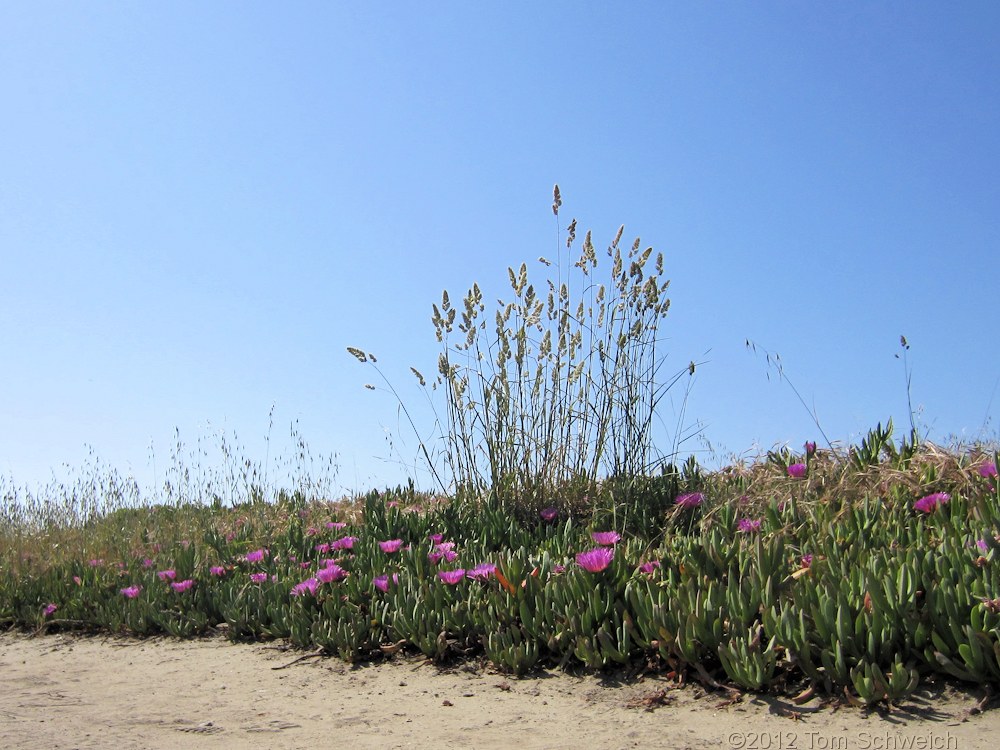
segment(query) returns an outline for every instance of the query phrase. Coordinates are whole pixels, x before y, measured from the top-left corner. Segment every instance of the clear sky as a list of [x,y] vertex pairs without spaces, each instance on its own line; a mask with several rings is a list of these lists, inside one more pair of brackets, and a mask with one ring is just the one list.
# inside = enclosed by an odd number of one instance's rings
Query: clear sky
[[[434,372],[438,349],[429,315],[443,288],[459,297],[477,280],[492,300],[504,294],[506,267],[556,252],[551,186],[562,187],[562,225],[575,216],[603,249],[619,228],[665,254],[673,306],[665,324],[672,370],[700,361],[687,402],[683,450],[710,461],[820,438],[808,410],[745,341],[781,355],[786,373],[834,442],[854,441],[891,415],[901,435],[910,424],[900,334],[908,338],[913,404],[930,438],[997,439],[1000,371],[997,342],[1000,230],[1000,5],[995,2],[671,2],[71,3],[34,0],[0,6],[0,476],[34,486],[95,459],[146,482],[160,482],[177,433],[188,448],[227,435],[257,462],[294,451],[293,424],[315,455],[336,454],[345,491],[394,484],[406,476],[387,445],[387,433],[409,462],[416,448],[390,394],[362,387],[375,379],[344,348],[370,350],[410,403],[420,402],[408,366]],[[663,419],[674,425],[684,392],[676,390]]]

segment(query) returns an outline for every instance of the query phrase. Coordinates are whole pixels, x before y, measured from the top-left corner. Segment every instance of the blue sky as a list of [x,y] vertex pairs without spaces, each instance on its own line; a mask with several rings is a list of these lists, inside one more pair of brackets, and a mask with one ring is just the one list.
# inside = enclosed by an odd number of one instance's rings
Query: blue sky
[[[387,433],[406,462],[415,460],[415,443],[388,393],[363,389],[375,377],[344,352],[348,345],[371,351],[410,404],[420,403],[408,366],[434,372],[437,352],[429,309],[446,287],[458,298],[477,280],[490,300],[505,294],[506,267],[556,252],[556,224],[550,208],[553,183],[563,190],[562,225],[575,216],[602,249],[619,228],[664,252],[673,305],[665,326],[672,370],[700,361],[686,404],[687,451],[709,462],[820,437],[809,413],[746,340],[781,356],[787,376],[817,413],[825,434],[845,444],[891,416],[902,432],[910,423],[899,335],[908,337],[913,399],[920,426],[934,439],[997,439],[997,257],[1000,240],[1000,7],[995,3],[375,3],[30,3],[6,3],[0,11],[0,96],[4,111],[0,168],[0,473],[19,485],[36,485],[94,460],[158,484],[178,433],[187,447],[228,436],[258,462],[294,450],[293,424],[315,455],[336,454],[345,491],[397,483],[408,474],[387,446]],[[664,423],[675,424],[683,390],[664,404]]]

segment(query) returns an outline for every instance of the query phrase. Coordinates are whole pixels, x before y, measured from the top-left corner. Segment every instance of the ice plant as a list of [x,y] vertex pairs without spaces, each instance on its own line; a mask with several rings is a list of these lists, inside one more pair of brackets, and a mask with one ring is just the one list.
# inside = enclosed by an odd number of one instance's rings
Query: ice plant
[[704,498],[703,493],[697,492],[681,495],[675,500],[675,504],[684,508],[693,508],[698,506],[703,502]]
[[254,573],[250,574],[250,580],[254,583],[263,583],[267,581],[268,577],[267,573],[260,572],[262,573]]
[[154,561],[150,558],[147,557],[142,560],[142,568],[147,569],[154,565]]
[[995,463],[987,461],[978,467],[978,472],[982,478],[998,477],[998,470]]
[[540,515],[543,521],[549,523],[555,520],[558,516],[558,510],[554,506],[550,506],[540,511]]
[[318,578],[311,577],[292,587],[290,594],[293,596],[300,596],[306,593],[313,595],[315,594],[319,584]]
[[617,532],[611,531],[605,532],[593,532],[591,535],[592,539],[598,544],[604,546],[611,546],[617,543],[621,537]]
[[[387,592],[389,585],[389,575],[381,575],[373,578],[373,585],[382,592]],[[399,580],[398,574],[392,574],[392,582],[397,585]]]
[[659,561],[649,561],[640,565],[638,569],[640,573],[646,574],[648,575],[653,573],[657,569],[662,565]]
[[437,575],[445,584],[454,585],[460,582],[466,575],[466,571],[463,569],[455,569],[457,570],[445,571],[439,571]]
[[809,568],[813,560],[813,554],[806,554],[801,557],[800,564],[802,568]]
[[47,617],[52,615],[59,607],[55,604],[50,602],[43,610],[43,616]]
[[443,534],[439,533],[435,533],[428,536],[432,544],[436,545],[440,544],[443,540]]
[[761,526],[761,520],[757,519],[741,518],[737,525],[738,531],[744,533],[750,533],[759,530]]
[[319,554],[328,554],[331,549],[331,545],[328,543],[322,543],[315,545],[314,550]]
[[188,579],[178,582],[174,582],[170,584],[172,589],[176,592],[180,593],[188,590],[193,587],[194,583],[193,579]]
[[350,536],[346,536],[331,543],[331,550],[352,550],[354,545],[358,541],[357,537]]
[[261,562],[267,554],[267,550],[263,549],[259,549],[254,551],[247,553],[245,557],[246,562],[250,563]]
[[384,553],[391,554],[399,551],[403,544],[403,540],[399,539],[394,539],[392,540],[382,541],[378,543],[380,548]]
[[221,576],[225,575],[225,568],[222,566],[211,566],[209,569],[210,574],[214,576]]
[[488,562],[479,564],[467,572],[467,577],[477,580],[486,580],[494,576],[496,565]]
[[806,476],[807,472],[807,465],[803,463],[796,463],[788,466],[787,471],[788,475],[794,478],[802,478]]
[[158,578],[162,581],[172,581],[176,576],[176,572],[172,569],[166,569],[168,570],[159,571],[157,574]]
[[127,598],[133,599],[138,597],[142,589],[142,587],[138,585],[131,586],[120,589],[120,593]]
[[325,525],[327,529],[338,530],[345,528],[347,524],[344,522],[327,522]]
[[609,566],[614,556],[614,549],[610,547],[600,547],[576,554],[576,562],[586,570],[592,573],[596,573],[604,570]]
[[335,564],[319,569],[316,574],[316,578],[323,583],[328,583],[345,579],[348,574],[346,570]]
[[937,492],[923,497],[914,502],[913,506],[915,510],[927,513],[933,512],[939,505],[947,503],[951,499],[949,494],[942,492]]
[[815,455],[817,448],[816,442],[812,441],[806,441],[804,446],[807,457],[811,457]]

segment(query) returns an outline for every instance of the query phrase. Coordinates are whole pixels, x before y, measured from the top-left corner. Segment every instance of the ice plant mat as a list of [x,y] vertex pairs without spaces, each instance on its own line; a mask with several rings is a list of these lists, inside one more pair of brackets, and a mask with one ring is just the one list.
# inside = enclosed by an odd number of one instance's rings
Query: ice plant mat
[[993,750],[1000,735],[1000,708],[974,711],[984,692],[939,682],[925,686],[889,714],[823,704],[817,698],[800,706],[783,697],[746,695],[737,700],[693,686],[677,689],[665,679],[649,676],[636,680],[548,671],[522,680],[464,664],[441,670],[414,656],[355,668],[333,658],[295,659],[310,652],[283,650],[279,644],[232,644],[219,637],[184,641],[162,638],[145,640],[61,635],[34,637],[0,633],[0,748],[19,748],[288,748],[329,747],[331,742],[354,748],[603,748],[696,748],[833,747],[853,750],[881,747],[929,747]]

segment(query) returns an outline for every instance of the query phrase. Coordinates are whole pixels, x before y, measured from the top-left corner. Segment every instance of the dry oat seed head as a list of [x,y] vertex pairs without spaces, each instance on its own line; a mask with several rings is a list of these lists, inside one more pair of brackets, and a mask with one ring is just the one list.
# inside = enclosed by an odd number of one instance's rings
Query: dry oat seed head
[[353,356],[361,362],[364,363],[367,361],[367,357],[363,351],[355,347],[347,347],[347,351]]
[[364,387],[367,389],[374,391],[375,390],[375,386],[371,384],[366,383]]
[[558,184],[555,184],[553,192],[553,203],[552,208],[554,215],[558,216],[558,211],[562,204],[560,192]]
[[575,240],[577,220],[574,218],[569,225],[567,229],[568,233],[566,247],[570,248]]
[[551,261],[550,261],[545,258],[540,256],[537,260],[547,266],[552,266]]

